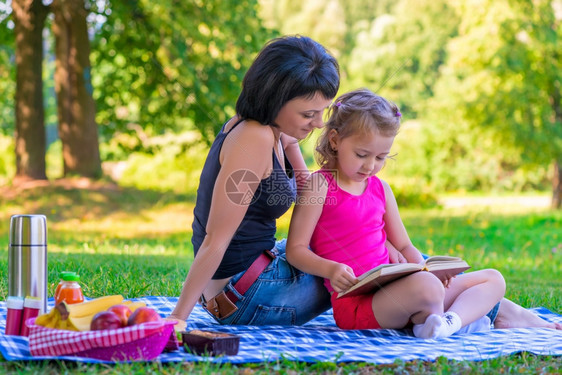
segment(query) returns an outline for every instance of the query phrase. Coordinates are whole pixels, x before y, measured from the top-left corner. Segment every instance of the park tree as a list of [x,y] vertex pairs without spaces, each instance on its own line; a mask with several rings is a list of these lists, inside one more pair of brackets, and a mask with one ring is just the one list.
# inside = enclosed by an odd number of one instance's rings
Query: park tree
[[13,69],[15,58],[15,41],[13,29],[8,28],[8,23],[13,24],[13,21],[4,13],[0,12],[0,92],[3,100],[0,101],[0,118],[2,118],[0,125],[0,133],[4,134],[13,132],[14,117],[14,95],[11,94],[15,92],[15,69]]
[[46,18],[51,11],[54,15],[53,32],[55,36],[56,62],[55,76],[59,126],[58,131],[63,147],[63,155],[64,175],[73,174],[90,177],[99,177],[101,173],[101,163],[99,154],[97,128],[90,79],[89,48],[88,30],[86,19],[88,13],[83,0],[54,0],[50,5],[46,5],[40,0],[12,0],[12,13],[16,45],[15,50],[16,72],[15,115],[15,133],[16,177],[20,179],[46,179],[45,155],[46,151],[45,113],[43,91],[43,66],[44,62],[43,39]]
[[377,16],[363,23],[361,28],[355,31],[354,49],[350,52],[348,69],[351,87],[367,86],[398,103],[402,110],[412,118],[421,112],[427,99],[433,96],[433,86],[440,74],[440,67],[445,61],[447,43],[456,33],[460,18],[455,9],[450,6],[448,0],[402,0],[387,2],[378,2],[374,11]]
[[[143,141],[155,134],[196,129],[207,143],[211,142],[223,122],[234,113],[234,107],[243,75],[257,52],[276,33],[262,27],[257,12],[257,1],[227,1],[211,0],[203,2],[149,1],[140,0],[126,1],[55,0],[48,2],[18,0],[23,4],[34,4],[44,12],[43,18],[50,12],[55,16],[49,20],[53,30],[56,62],[55,81],[58,111],[58,133],[62,142],[65,174],[96,176],[100,174],[100,157],[98,145],[98,132],[106,142],[118,133],[131,133],[136,140],[126,151],[143,148],[150,152],[150,146]],[[29,165],[40,166],[44,177],[44,147],[29,148],[39,156]],[[44,133],[44,121],[32,121],[37,131],[30,133],[36,136]],[[37,94],[42,92],[41,80],[26,82]],[[38,67],[42,67],[42,57],[25,58],[26,63],[34,62]],[[43,113],[43,99],[33,107],[38,116]],[[1,50],[0,59],[9,60],[10,48]],[[42,44],[40,43],[27,51],[37,53],[42,51]],[[0,7],[0,21],[5,21],[7,10]],[[37,37],[41,36],[42,25],[34,23]],[[9,78],[10,72],[2,70],[1,75]],[[39,145],[44,145],[44,139],[34,141]]]
[[[325,46],[333,54],[340,59],[345,48],[345,34],[347,29],[344,9],[347,5],[339,0],[311,0],[307,1],[295,0],[260,0],[260,15],[264,20],[265,25],[272,29],[278,30],[283,34],[299,34],[304,35],[316,40]],[[354,4],[357,0],[348,1]]]
[[256,54],[266,41],[276,34],[263,28],[257,13],[257,0],[236,1],[212,0],[201,2],[154,1],[135,0],[126,1],[97,2],[92,9],[98,20],[92,45],[93,84],[101,135],[106,140],[118,133],[124,141],[120,145],[130,151],[150,150],[145,141],[152,135],[196,129],[205,143],[210,143],[226,119],[235,113],[234,107],[243,76]]
[[[363,50],[371,50],[376,46],[372,45],[358,47],[357,43],[362,41],[357,36],[369,29],[371,24],[378,16],[390,13],[394,6],[396,0],[381,0],[377,1],[367,0],[340,0],[341,7],[345,21],[345,26],[344,45],[341,51],[340,67],[346,76],[346,81],[342,82],[344,90],[347,86],[352,89],[356,87],[353,82],[347,82],[347,77],[354,81],[354,72],[349,72],[349,67],[353,61],[352,58],[353,51],[362,47]],[[359,86],[366,86],[365,83]]]
[[46,138],[44,124],[44,112],[42,87],[43,41],[43,30],[48,10],[41,0],[12,0],[15,41],[16,39],[15,55],[16,69],[15,128],[16,178],[23,179],[46,179],[45,160]]
[[90,56],[90,44],[86,18],[88,14],[83,0],[52,0],[51,9],[54,15],[53,28],[55,39],[55,55],[56,59],[55,78],[55,89],[57,98],[58,132],[62,145],[62,151],[64,175],[77,175],[95,178],[101,176],[101,163],[98,142],[98,129],[95,119],[95,106],[92,94]]
[[13,21],[8,17],[3,9],[11,8],[11,4],[4,4],[0,3],[0,95],[2,99],[0,103],[0,142],[0,148],[4,153],[4,157],[0,156],[0,184],[11,179],[15,172],[16,168],[13,137],[15,117],[14,113],[15,85],[15,69],[13,68],[15,61],[14,53],[15,47],[15,40],[13,31],[13,27],[9,28],[8,24],[13,25]]
[[480,142],[493,142],[497,146],[515,149],[521,156],[521,162],[533,168],[551,164],[552,168],[552,206],[560,208],[562,204],[562,53],[560,49],[562,37],[562,2],[549,0],[530,0],[498,1],[488,0],[459,2],[454,3],[460,13],[464,15],[459,26],[459,35],[450,42],[448,48],[448,58],[438,85],[436,100],[431,104],[436,113],[446,113],[450,120],[467,124],[469,128],[480,129]]
[[[450,108],[436,108],[432,103],[437,83],[444,72],[443,67],[447,59],[449,42],[458,34],[458,28],[463,16],[448,0],[401,0],[377,2],[376,7],[371,10],[375,16],[369,19],[364,19],[354,25],[355,29],[353,47],[350,53],[348,67],[349,87],[366,86],[397,103],[404,116],[404,126],[395,148],[398,153],[396,160],[397,170],[391,162],[385,171],[390,176],[399,177],[401,183],[415,190],[424,185],[440,191],[465,189],[470,190],[509,189],[514,187],[510,180],[501,186],[491,183],[504,174],[510,174],[502,169],[516,164],[519,160],[509,160],[509,166],[503,156],[494,155],[497,150],[477,144],[478,135],[469,126],[459,123],[458,118],[450,118]],[[465,157],[470,150],[471,158]]]

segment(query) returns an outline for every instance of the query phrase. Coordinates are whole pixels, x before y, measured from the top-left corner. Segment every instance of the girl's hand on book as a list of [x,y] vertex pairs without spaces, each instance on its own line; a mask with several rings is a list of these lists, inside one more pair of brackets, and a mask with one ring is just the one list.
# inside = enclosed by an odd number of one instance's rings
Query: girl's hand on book
[[392,246],[393,247],[388,247],[389,257],[390,264],[391,263],[408,263],[407,259],[403,256],[401,252],[396,249]]
[[334,262],[330,270],[329,275],[330,282],[334,290],[339,293],[344,291],[348,289],[352,286],[357,283],[358,280],[355,276],[352,268],[342,263]]
[[[402,263],[415,262],[415,260],[408,260],[403,252],[405,250],[400,251],[387,239],[385,243],[385,247],[387,248],[389,255],[389,263]],[[406,248],[411,252],[411,248],[417,252],[418,254],[419,252],[413,245]],[[420,256],[418,257],[421,257],[421,253]]]
[[445,288],[448,288],[450,286],[451,280],[455,278],[456,276],[457,275],[453,276],[442,281]]

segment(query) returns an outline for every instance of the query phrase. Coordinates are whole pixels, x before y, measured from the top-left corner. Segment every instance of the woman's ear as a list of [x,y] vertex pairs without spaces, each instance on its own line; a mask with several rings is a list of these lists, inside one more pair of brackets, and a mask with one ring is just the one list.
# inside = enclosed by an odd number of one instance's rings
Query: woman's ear
[[333,129],[332,128],[328,134],[328,138],[330,145],[330,146],[333,151],[337,151],[337,149],[339,141],[339,136],[337,130]]

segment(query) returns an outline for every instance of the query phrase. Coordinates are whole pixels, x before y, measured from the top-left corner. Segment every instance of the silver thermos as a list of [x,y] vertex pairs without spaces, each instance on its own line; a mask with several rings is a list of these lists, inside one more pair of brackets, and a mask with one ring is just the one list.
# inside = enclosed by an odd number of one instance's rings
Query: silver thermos
[[46,217],[43,215],[15,215],[11,217],[10,228],[10,243],[8,259],[8,296],[26,297],[31,296],[41,299],[41,313],[45,313],[47,308],[47,238]]

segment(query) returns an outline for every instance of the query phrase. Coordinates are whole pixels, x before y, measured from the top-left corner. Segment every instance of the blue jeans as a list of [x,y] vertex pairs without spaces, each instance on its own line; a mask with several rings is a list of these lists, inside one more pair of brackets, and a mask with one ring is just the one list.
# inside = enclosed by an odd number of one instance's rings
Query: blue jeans
[[323,279],[300,271],[289,264],[285,257],[285,240],[280,240],[272,250],[277,256],[262,273],[242,297],[232,286],[238,281],[245,271],[236,274],[225,287],[224,291],[232,291],[239,299],[236,303],[238,310],[229,317],[222,319],[216,319],[220,324],[233,325],[301,325],[311,320],[322,313],[331,308],[330,296],[323,284]]

